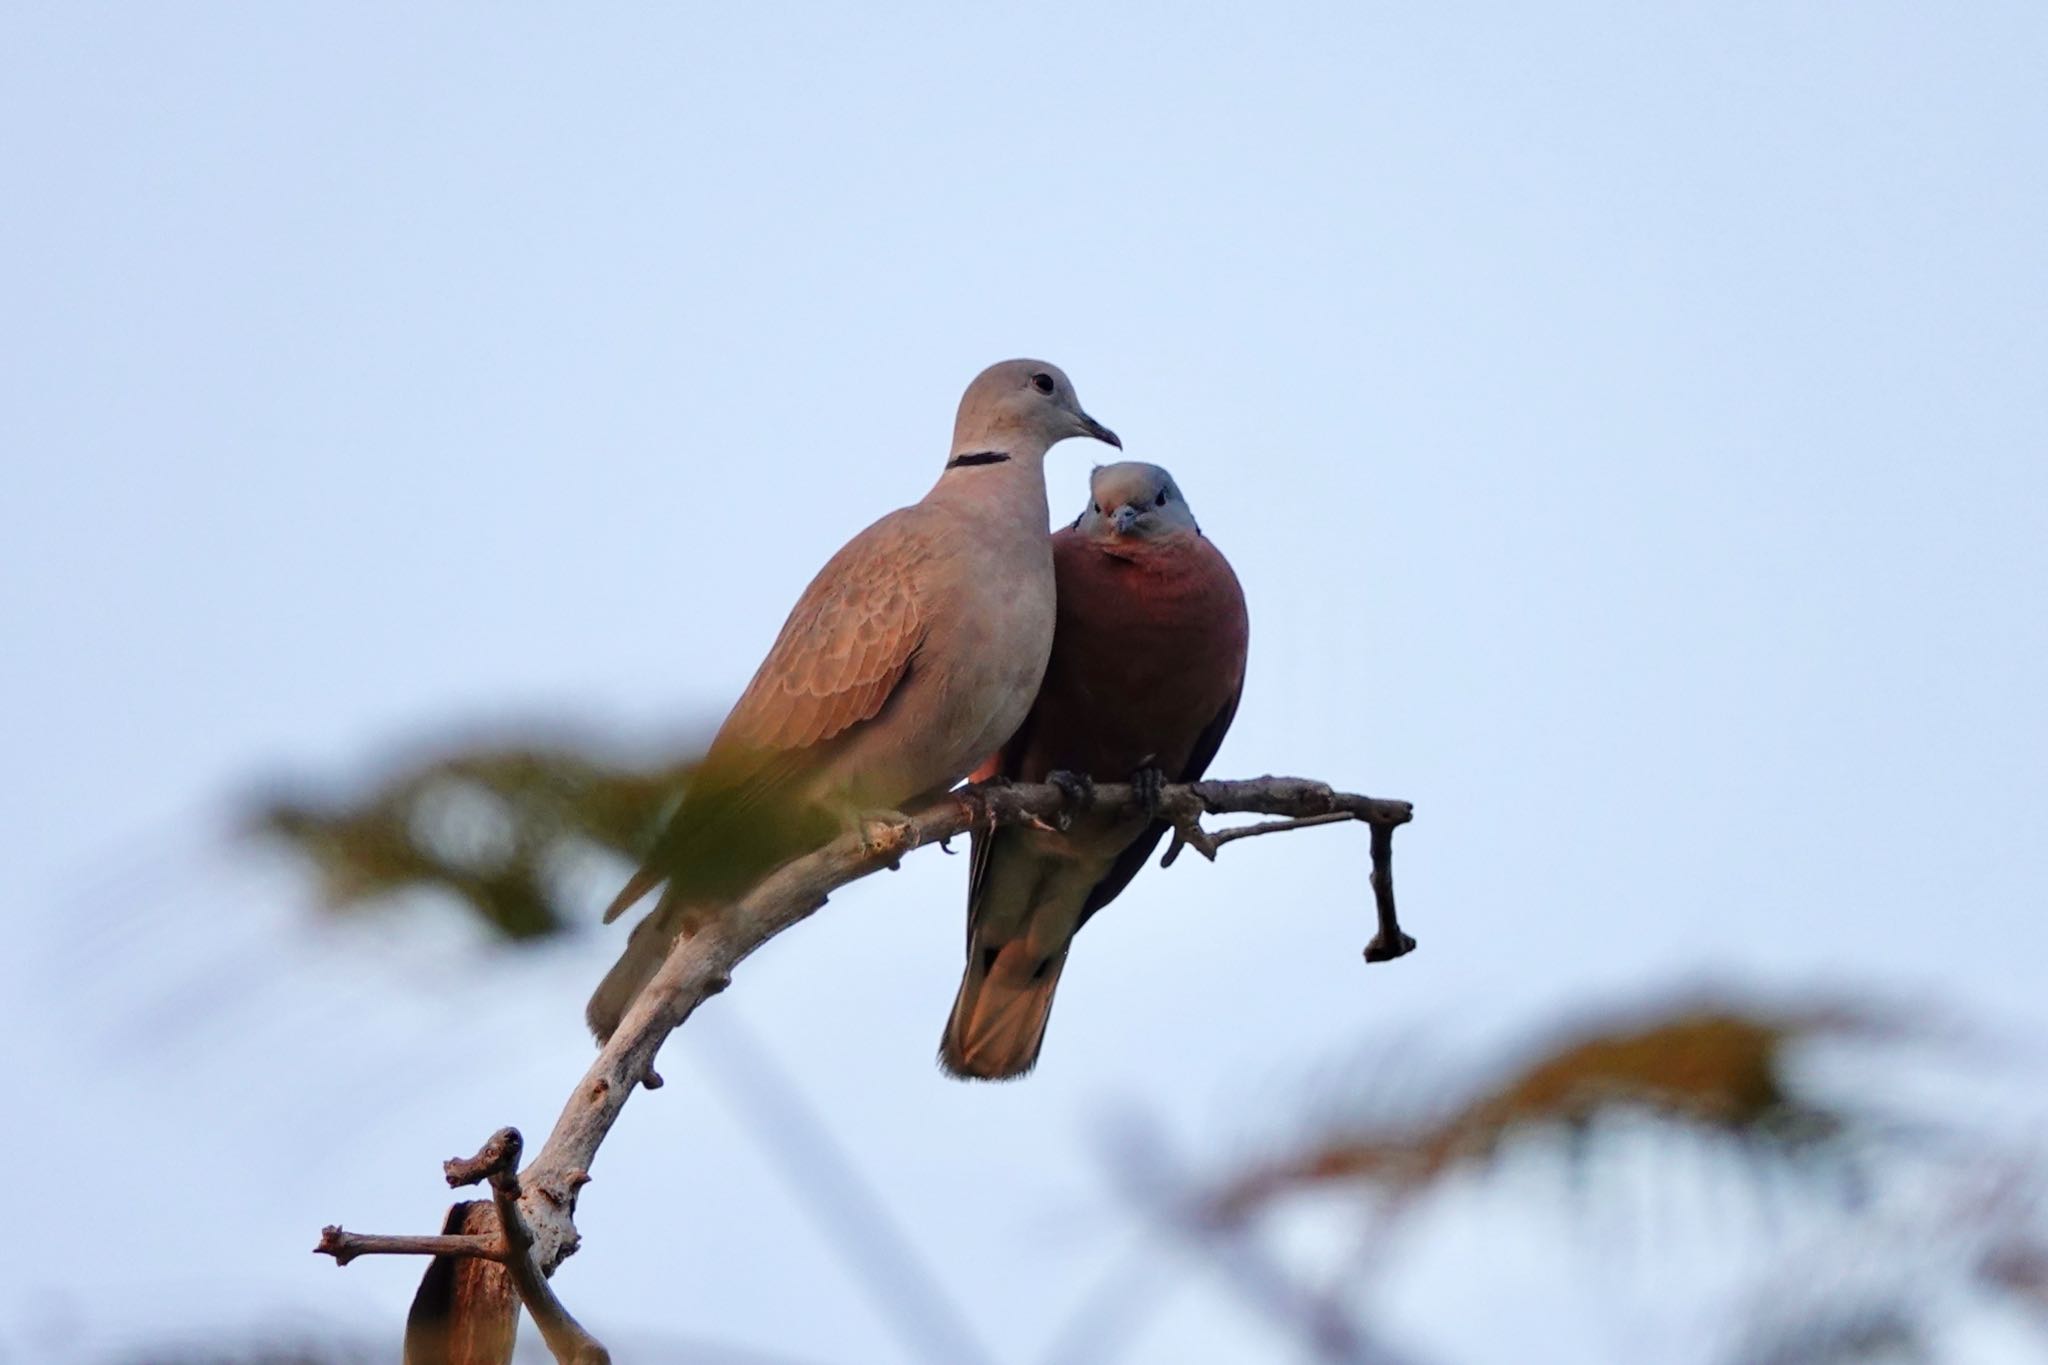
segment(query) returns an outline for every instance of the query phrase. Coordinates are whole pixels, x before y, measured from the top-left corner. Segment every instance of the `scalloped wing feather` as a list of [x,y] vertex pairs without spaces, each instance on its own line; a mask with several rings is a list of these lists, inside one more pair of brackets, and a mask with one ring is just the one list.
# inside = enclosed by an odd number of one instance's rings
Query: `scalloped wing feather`
[[717,743],[759,750],[802,750],[821,743],[878,714],[906,672],[928,628],[920,578],[931,557],[929,544],[900,518],[887,518],[843,548],[808,586],[750,684],[722,727]]

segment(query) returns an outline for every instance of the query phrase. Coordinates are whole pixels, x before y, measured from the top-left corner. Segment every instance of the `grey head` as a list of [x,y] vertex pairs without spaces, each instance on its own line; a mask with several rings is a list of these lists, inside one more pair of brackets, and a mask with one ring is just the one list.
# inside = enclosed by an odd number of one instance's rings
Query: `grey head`
[[1160,466],[1142,462],[1124,462],[1095,468],[1091,476],[1091,500],[1073,526],[1095,539],[1152,539],[1185,532],[1201,533],[1193,513],[1170,473]]
[[1058,441],[1075,436],[1091,437],[1122,449],[1118,436],[1084,412],[1069,378],[1057,367],[1039,360],[1013,359],[990,366],[970,383],[959,406],[952,448],[954,458],[979,454],[1038,457]]

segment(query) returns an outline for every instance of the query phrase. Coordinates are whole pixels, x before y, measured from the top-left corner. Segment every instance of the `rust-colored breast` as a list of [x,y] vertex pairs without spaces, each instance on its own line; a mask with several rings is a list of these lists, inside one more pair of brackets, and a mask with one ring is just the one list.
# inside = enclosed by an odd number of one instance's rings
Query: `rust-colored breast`
[[1191,776],[1187,768],[1205,733],[1226,714],[1241,688],[1248,640],[1248,618],[1242,591],[1228,563],[1209,541],[1195,533],[1107,547],[1071,528],[1054,536],[1059,611],[1052,655],[1038,701],[1005,768],[1019,780],[1035,780],[1056,769],[1084,772],[1104,781],[1121,781],[1147,760],[1175,781]]

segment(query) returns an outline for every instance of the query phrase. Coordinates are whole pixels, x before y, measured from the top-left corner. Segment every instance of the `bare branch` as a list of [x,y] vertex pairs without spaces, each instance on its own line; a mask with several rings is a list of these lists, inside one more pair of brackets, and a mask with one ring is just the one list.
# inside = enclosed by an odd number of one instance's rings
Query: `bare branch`
[[333,1256],[337,1265],[346,1265],[358,1256],[384,1254],[477,1257],[492,1260],[504,1260],[504,1247],[495,1236],[469,1235],[387,1235],[351,1233],[336,1224],[323,1228],[315,1253]]
[[1217,848],[1240,839],[1304,828],[1355,821],[1356,817],[1344,812],[1334,812],[1319,815],[1272,821],[1220,830],[1210,836],[1211,843]]
[[535,1239],[521,1208],[521,1180],[516,1167],[524,1144],[516,1128],[501,1128],[473,1158],[444,1162],[444,1172],[451,1187],[489,1181],[505,1245],[505,1259],[519,1297],[555,1358],[564,1365],[610,1365],[610,1354],[564,1307],[533,1257]]
[[1214,863],[1219,845],[1202,827],[1199,817],[1208,810],[1189,788],[1170,796],[1163,792],[1159,802],[1160,812],[1172,823],[1175,832],[1173,845],[1162,865],[1168,865],[1181,846],[1192,846],[1209,861]]
[[[1372,962],[1399,955],[1415,946],[1395,921],[1390,864],[1392,829],[1413,819],[1410,803],[1339,792],[1320,782],[1271,776],[1241,781],[1207,781],[1162,787],[1149,807],[1144,791],[1127,783],[1095,786],[1084,796],[1055,784],[982,784],[952,793],[897,823],[868,825],[782,867],[714,921],[676,943],[570,1096],[541,1152],[523,1173],[515,1173],[521,1143],[516,1130],[503,1129],[473,1158],[444,1167],[451,1185],[490,1179],[508,1248],[501,1253],[556,1360],[581,1365],[609,1358],[557,1301],[545,1277],[576,1249],[575,1204],[599,1148],[635,1087],[659,1085],[653,1064],[665,1040],[706,1000],[726,988],[736,967],[769,940],[810,916],[838,889],[896,863],[909,852],[968,832],[1011,825],[1059,829],[1078,817],[1115,820],[1150,812],[1172,822],[1179,838],[1213,858],[1220,841],[1350,819],[1372,826],[1372,877],[1380,930],[1365,953]],[[1283,817],[1275,823],[1211,837],[1199,823],[1210,814],[1252,814]],[[483,1250],[448,1246],[444,1237],[422,1252],[483,1255]]]
[[1397,919],[1392,877],[1392,826],[1375,824],[1371,832],[1371,865],[1370,882],[1373,889],[1379,929],[1364,951],[1366,962],[1377,962],[1395,959],[1415,949],[1416,941],[1401,930]]
[[444,1177],[451,1188],[460,1188],[491,1180],[508,1171],[516,1171],[517,1161],[523,1146],[523,1138],[516,1129],[507,1126],[495,1133],[474,1156],[467,1158],[450,1158],[443,1163]]

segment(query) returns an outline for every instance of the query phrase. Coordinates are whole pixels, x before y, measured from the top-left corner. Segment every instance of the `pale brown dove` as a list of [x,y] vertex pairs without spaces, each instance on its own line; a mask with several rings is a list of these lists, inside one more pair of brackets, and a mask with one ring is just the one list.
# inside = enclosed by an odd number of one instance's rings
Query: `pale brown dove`
[[866,813],[909,808],[947,791],[1018,728],[1039,688],[1053,640],[1055,588],[1042,458],[1053,443],[1084,435],[1121,447],[1116,435],[1084,412],[1066,375],[1049,363],[1019,359],[995,364],[976,377],[961,400],[946,469],[921,502],[886,515],[842,547],[807,587],[752,681],[727,717],[650,856],[605,913],[608,922],[665,880],[659,907],[635,928],[624,953],[591,998],[586,1018],[600,1042],[607,1039],[679,934],[716,914],[780,864],[820,845]]

